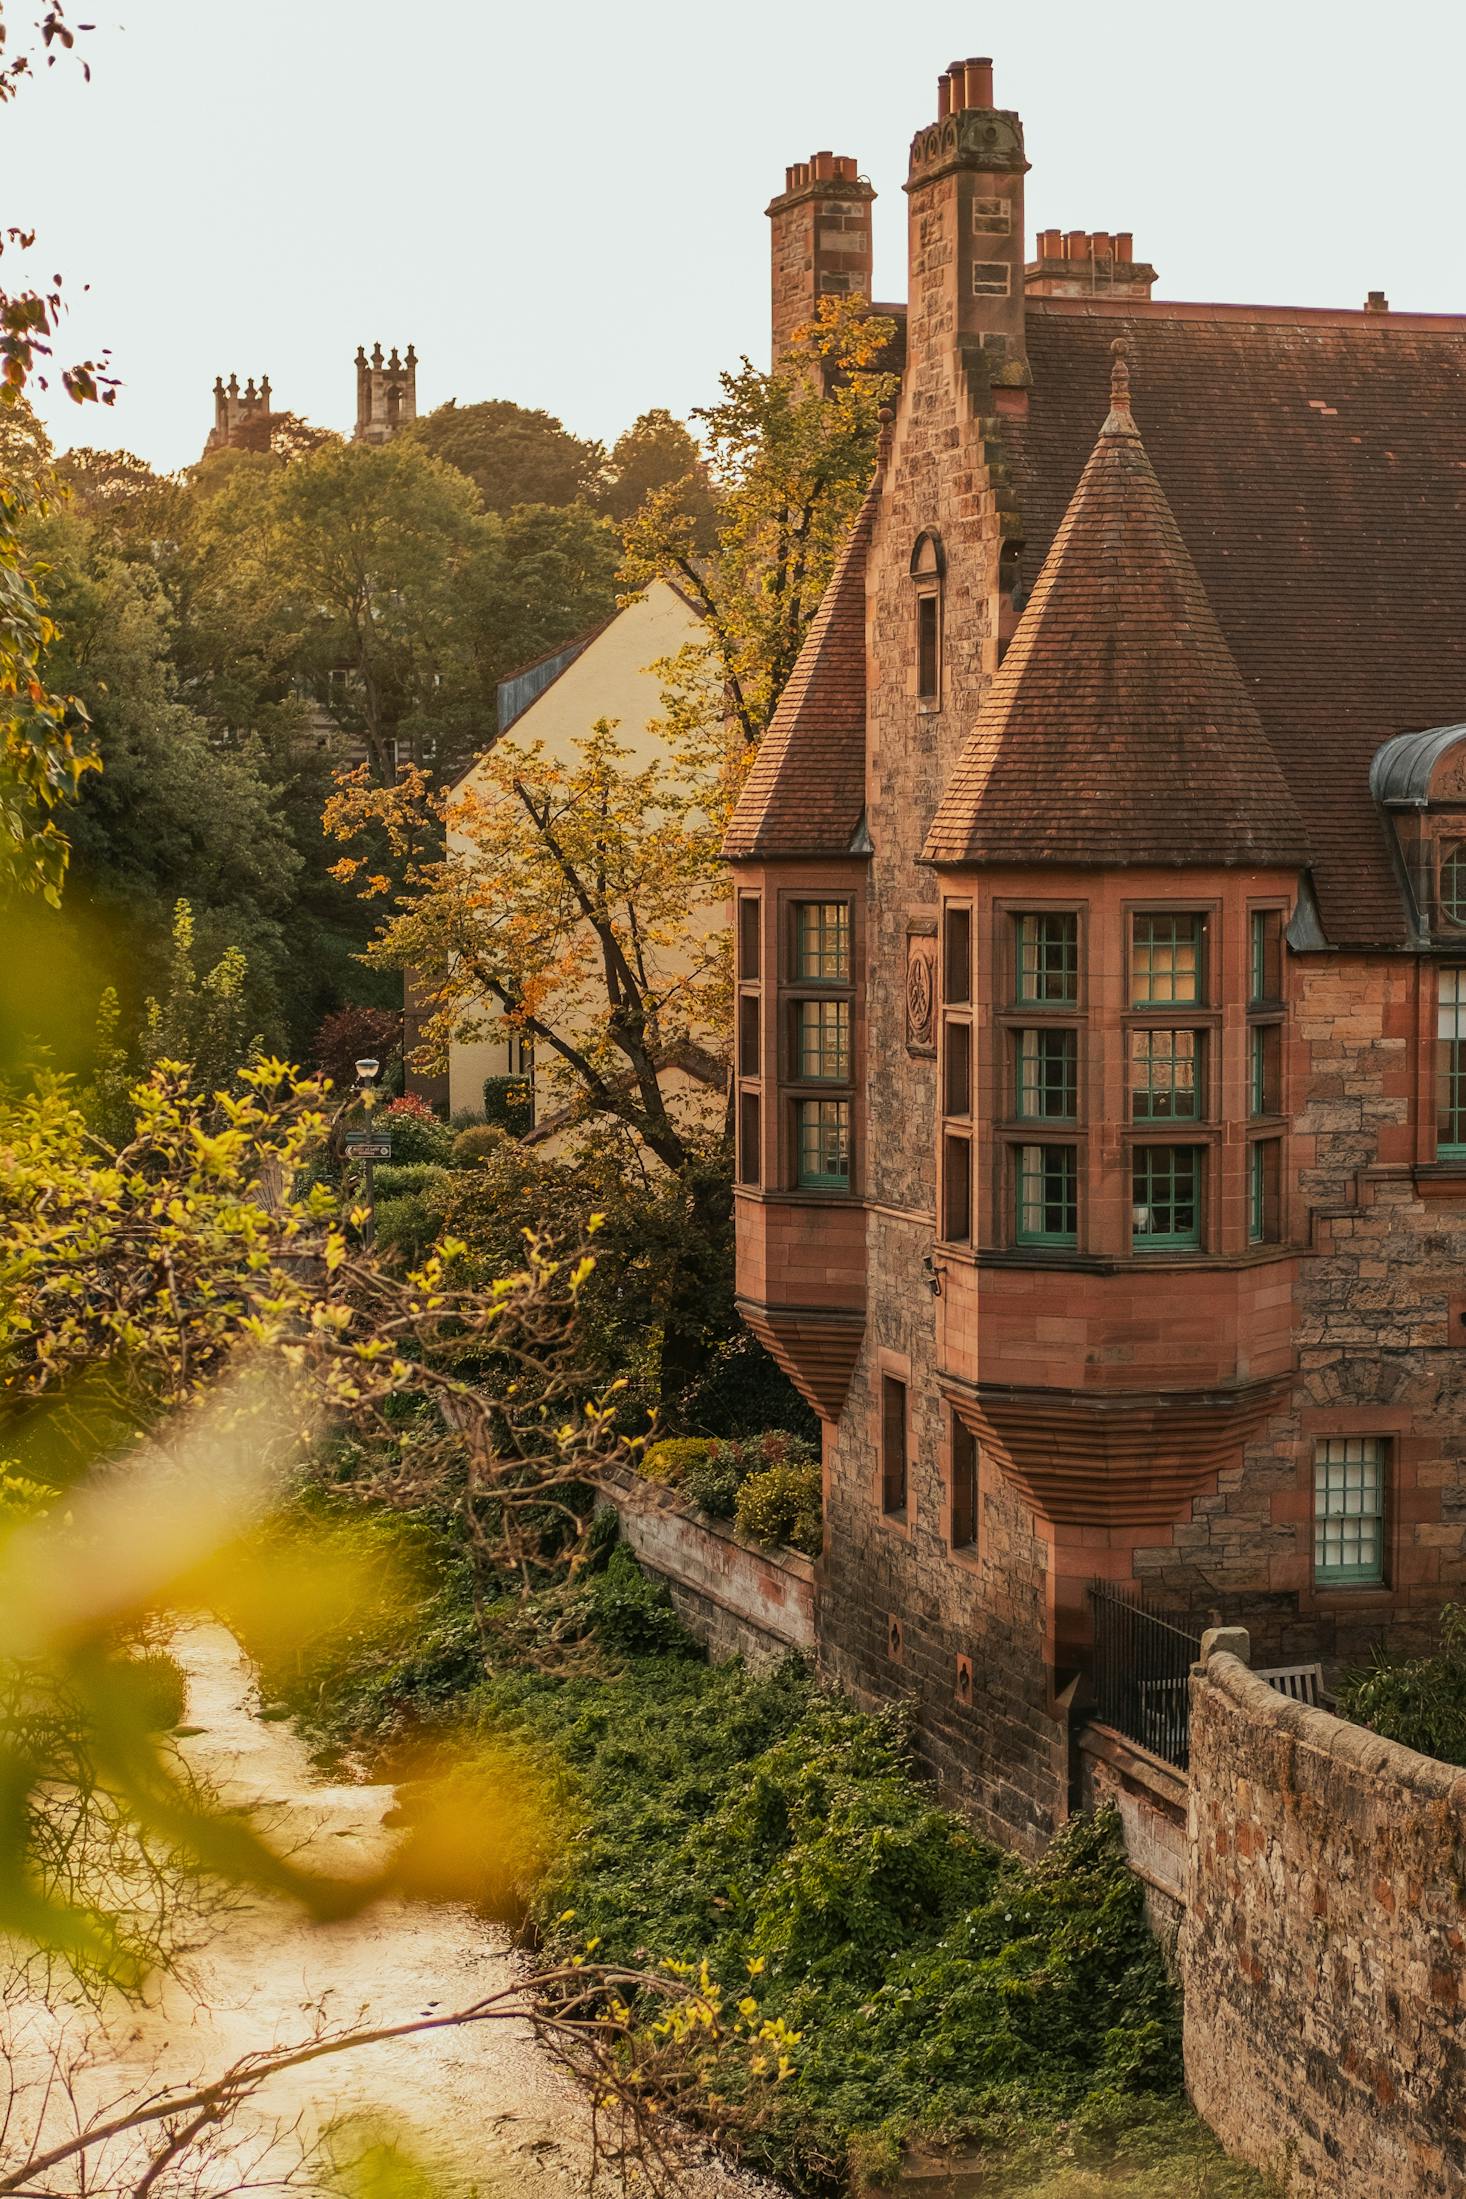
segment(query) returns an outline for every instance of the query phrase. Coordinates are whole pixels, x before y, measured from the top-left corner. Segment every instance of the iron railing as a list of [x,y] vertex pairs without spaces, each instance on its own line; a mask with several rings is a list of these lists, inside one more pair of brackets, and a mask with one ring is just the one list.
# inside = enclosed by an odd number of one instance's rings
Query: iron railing
[[1149,1609],[1139,1595],[1096,1580],[1090,1590],[1095,1638],[1093,1677],[1098,1719],[1176,1767],[1186,1769],[1189,1749],[1189,1672],[1200,1653],[1200,1640],[1175,1622]]

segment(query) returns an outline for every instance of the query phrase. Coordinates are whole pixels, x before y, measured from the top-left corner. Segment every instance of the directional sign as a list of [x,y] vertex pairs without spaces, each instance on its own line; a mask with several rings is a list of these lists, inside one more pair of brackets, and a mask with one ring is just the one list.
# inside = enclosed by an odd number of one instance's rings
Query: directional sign
[[390,1135],[373,1135],[369,1133],[347,1131],[344,1137],[345,1149],[349,1157],[369,1161],[390,1161],[392,1154],[392,1143]]

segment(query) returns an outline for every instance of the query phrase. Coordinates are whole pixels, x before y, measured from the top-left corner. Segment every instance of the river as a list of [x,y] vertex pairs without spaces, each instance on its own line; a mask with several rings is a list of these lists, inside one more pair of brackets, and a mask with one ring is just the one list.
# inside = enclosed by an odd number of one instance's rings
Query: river
[[[70,2068],[69,2085],[53,2088],[44,2119],[48,2137],[110,2103],[219,2073],[248,2051],[307,2038],[314,2022],[392,2024],[479,2000],[514,1979],[506,1940],[469,1911],[448,1905],[387,1902],[346,1923],[314,1927],[274,1900],[248,1895],[211,1920],[178,1979],[165,1980],[141,2007],[59,2021],[40,2008],[12,2012],[12,2070],[22,2111],[10,2126],[13,2147],[44,2073],[58,2059]],[[581,2094],[522,2024],[493,2022],[376,2044],[270,2079],[213,2142],[189,2188],[207,2195],[265,2187],[320,2190],[319,2173],[293,2164],[336,2117],[385,2111],[450,2193],[564,2199],[585,2190],[589,2148],[588,2110]],[[362,1873],[384,1858],[395,1835],[382,1824],[395,1796],[390,1786],[331,1783],[321,1777],[289,1722],[262,1720],[254,1670],[229,1631],[202,1620],[180,1627],[171,1645],[188,1678],[187,1735],[179,1745],[227,1807],[242,1810],[301,1860]],[[772,2188],[711,2160],[693,2171],[685,2188],[699,2199],[778,2199]]]

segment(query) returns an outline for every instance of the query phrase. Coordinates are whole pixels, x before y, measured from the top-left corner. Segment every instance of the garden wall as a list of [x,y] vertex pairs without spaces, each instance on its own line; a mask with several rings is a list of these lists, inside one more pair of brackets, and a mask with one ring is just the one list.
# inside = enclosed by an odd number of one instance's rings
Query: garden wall
[[1466,1774],[1277,1694],[1233,1655],[1216,1654],[1192,1676],[1188,1903],[1181,1944],[1187,2080],[1195,2104],[1230,2151],[1321,2199],[1460,2199],[1466,2180]]
[[1188,1817],[1188,1775],[1104,1724],[1091,1721],[1079,1735],[1080,1798],[1085,1807],[1114,1806],[1120,1816],[1130,1867],[1145,1887],[1147,1912],[1153,1929],[1169,1956],[1174,1950],[1187,1899]]
[[770,1665],[794,1650],[814,1656],[814,1566],[810,1559],[787,1549],[770,1550],[741,1536],[730,1523],[709,1519],[671,1489],[627,1471],[617,1473],[605,1491],[620,1519],[622,1535],[646,1571],[666,1583],[678,1613],[716,1661],[741,1654],[753,1669]]

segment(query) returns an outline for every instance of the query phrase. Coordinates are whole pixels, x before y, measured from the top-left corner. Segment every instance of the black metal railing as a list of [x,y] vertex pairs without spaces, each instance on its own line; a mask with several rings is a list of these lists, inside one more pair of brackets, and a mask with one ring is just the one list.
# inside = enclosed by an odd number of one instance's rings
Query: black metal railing
[[1189,1672],[1200,1653],[1200,1641],[1183,1626],[1149,1609],[1139,1595],[1096,1580],[1090,1590],[1095,1637],[1093,1676],[1098,1719],[1178,1768],[1187,1768],[1189,1746]]

